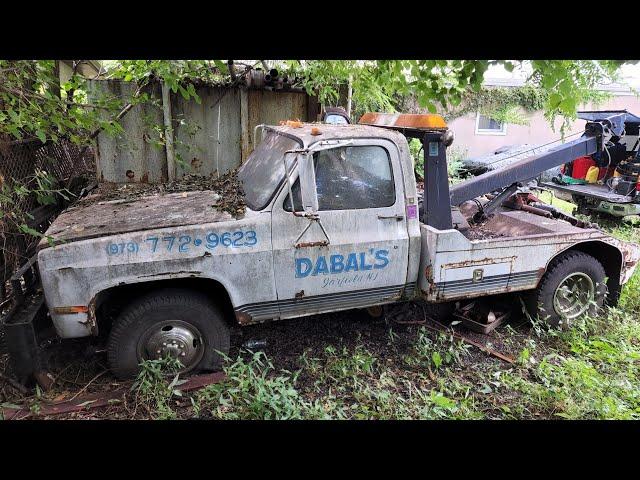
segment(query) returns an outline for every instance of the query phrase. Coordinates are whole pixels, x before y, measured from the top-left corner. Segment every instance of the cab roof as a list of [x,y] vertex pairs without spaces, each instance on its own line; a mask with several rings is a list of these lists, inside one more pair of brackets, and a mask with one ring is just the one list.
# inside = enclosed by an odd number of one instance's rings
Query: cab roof
[[272,126],[267,126],[266,129],[294,138],[302,144],[303,148],[307,148],[312,144],[316,142],[328,139],[357,138],[380,138],[387,139],[395,143],[406,141],[405,137],[399,132],[385,128],[354,124],[340,125],[336,125],[321,123],[300,123],[295,126],[288,125]]

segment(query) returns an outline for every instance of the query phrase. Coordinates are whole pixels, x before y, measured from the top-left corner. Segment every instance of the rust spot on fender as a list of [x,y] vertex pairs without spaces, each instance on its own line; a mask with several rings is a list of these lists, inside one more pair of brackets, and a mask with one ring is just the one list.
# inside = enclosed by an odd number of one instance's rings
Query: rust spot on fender
[[184,271],[166,272],[150,274],[140,275],[139,274],[138,278],[148,278],[164,276],[185,275],[194,276],[199,275],[203,272],[199,271],[186,271],[182,270]]
[[502,257],[498,258],[488,257],[478,260],[466,260],[461,262],[451,263],[446,264],[441,267],[445,269],[465,267],[479,265],[489,265],[493,264],[504,263],[515,260],[518,257],[513,256],[511,257]]
[[425,269],[425,278],[428,280],[432,277],[433,267],[432,265],[427,265],[427,266]]
[[235,311],[235,315],[237,320],[239,324],[244,325],[253,323],[252,317],[248,313],[239,311]]
[[93,297],[88,305],[87,319],[83,322],[79,322],[89,328],[90,333],[95,336],[98,335],[98,330],[96,314],[96,297]]
[[426,295],[430,295],[434,293],[435,292],[437,287],[436,286],[433,277],[433,265],[429,264],[425,269],[425,277],[427,281],[429,286],[428,291],[423,291]]
[[296,244],[295,247],[296,249],[310,247],[322,246],[326,246],[330,245],[328,241],[318,241],[314,242],[305,242]]

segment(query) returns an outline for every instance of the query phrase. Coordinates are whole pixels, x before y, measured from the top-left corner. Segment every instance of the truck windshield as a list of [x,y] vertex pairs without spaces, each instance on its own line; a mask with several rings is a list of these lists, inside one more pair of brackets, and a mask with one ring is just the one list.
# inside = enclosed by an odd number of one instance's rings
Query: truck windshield
[[[294,139],[272,132],[268,132],[265,138],[251,154],[243,165],[238,169],[238,177],[242,183],[247,205],[253,210],[262,210],[270,202],[278,187],[285,178],[285,173],[283,159],[285,152],[300,147],[299,143]],[[289,155],[287,159],[287,168],[291,170],[296,155]]]

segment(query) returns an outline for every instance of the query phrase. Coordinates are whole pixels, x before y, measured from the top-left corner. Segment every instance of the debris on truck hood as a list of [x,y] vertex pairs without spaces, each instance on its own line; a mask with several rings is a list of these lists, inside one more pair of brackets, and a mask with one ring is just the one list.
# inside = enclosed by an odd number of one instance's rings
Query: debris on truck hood
[[[47,230],[46,234],[54,243],[74,241],[128,232],[159,228],[219,222],[242,218],[247,210],[241,185],[234,170],[218,178],[204,177],[188,175],[179,180],[163,184],[128,184],[124,185],[102,184],[87,197],[79,201],[60,215]],[[40,242],[40,249],[48,245],[47,238]]]
[[169,182],[157,184],[129,183],[123,185],[106,182],[99,184],[97,189],[93,191],[91,195],[80,201],[78,205],[115,200],[122,200],[133,201],[144,196],[196,191],[212,191],[222,196],[217,204],[212,206],[217,209],[227,212],[237,218],[245,214],[246,207],[245,198],[241,183],[237,176],[237,168],[218,177],[188,174],[179,179]]

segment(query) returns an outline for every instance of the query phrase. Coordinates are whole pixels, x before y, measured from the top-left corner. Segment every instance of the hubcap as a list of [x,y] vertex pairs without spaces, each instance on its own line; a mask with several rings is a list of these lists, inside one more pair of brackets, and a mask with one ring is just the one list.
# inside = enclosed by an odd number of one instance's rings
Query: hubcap
[[569,275],[562,280],[554,293],[553,302],[554,308],[557,314],[563,318],[569,320],[577,318],[587,312],[595,298],[595,288],[593,280],[585,273],[577,272]]
[[198,329],[192,325],[179,320],[167,320],[156,324],[145,331],[138,343],[138,357],[144,359],[158,359],[170,356],[179,360],[183,366],[182,372],[186,372],[194,368],[200,361],[204,353],[204,344]]

